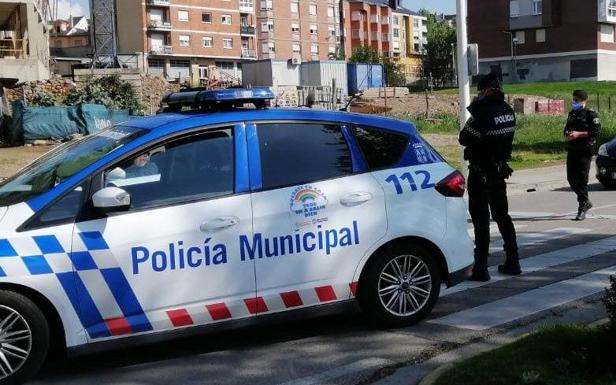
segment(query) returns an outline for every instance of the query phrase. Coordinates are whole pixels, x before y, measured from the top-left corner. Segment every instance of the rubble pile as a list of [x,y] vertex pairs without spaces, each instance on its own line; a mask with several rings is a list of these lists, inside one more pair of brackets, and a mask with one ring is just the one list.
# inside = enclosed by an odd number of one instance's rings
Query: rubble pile
[[161,99],[166,93],[179,91],[181,85],[177,84],[172,84],[162,77],[148,74],[141,74],[141,100],[145,110],[145,114],[151,115],[156,113],[159,108]]

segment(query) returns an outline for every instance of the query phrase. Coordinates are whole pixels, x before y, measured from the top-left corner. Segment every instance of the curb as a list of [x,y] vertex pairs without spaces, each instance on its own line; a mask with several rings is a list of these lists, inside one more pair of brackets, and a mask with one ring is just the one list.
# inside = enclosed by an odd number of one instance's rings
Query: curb
[[[471,349],[475,345],[481,346],[471,353],[466,355],[462,353],[460,357],[453,361],[443,365],[435,369],[425,376],[417,385],[434,385],[439,378],[446,372],[453,368],[457,364],[472,358],[481,354],[495,350],[505,345],[509,344],[526,337],[532,334],[532,332],[522,334],[511,339],[511,340],[496,346],[486,346],[480,347],[484,345],[488,342],[486,341],[456,349],[460,351],[464,349]],[[604,318],[588,324],[587,327],[596,327],[605,325],[609,323],[609,318]]]

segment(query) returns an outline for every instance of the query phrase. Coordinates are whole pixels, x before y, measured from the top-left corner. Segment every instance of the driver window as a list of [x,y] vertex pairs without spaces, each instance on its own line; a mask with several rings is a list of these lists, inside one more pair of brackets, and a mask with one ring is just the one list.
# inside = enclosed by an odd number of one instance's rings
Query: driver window
[[173,140],[140,153],[117,164],[104,172],[104,187],[112,186],[122,188],[131,195],[131,209],[139,209],[212,198],[233,194],[234,184],[233,138],[230,129],[191,136]]

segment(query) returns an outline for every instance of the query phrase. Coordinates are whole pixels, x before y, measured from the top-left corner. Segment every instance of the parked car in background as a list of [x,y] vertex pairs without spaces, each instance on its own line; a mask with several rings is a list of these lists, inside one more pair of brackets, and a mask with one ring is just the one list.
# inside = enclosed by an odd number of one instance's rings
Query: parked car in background
[[611,141],[600,146],[596,160],[597,170],[597,178],[602,185],[607,188],[616,188],[616,137],[611,140]]

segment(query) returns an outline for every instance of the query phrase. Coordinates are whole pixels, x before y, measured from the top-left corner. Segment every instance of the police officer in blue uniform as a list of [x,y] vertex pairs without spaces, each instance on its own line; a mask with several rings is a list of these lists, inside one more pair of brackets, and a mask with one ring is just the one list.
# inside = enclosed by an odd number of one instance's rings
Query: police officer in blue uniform
[[592,208],[592,204],[589,199],[588,188],[589,172],[592,159],[596,146],[597,141],[601,128],[600,120],[596,112],[587,108],[586,105],[588,98],[587,92],[583,90],[575,90],[573,94],[572,110],[569,114],[564,133],[567,143],[568,152],[567,159],[567,179],[572,189],[576,194],[579,205],[576,220],[581,221],[585,219],[588,211]]
[[504,241],[506,260],[505,264],[499,266],[499,272],[510,275],[517,275],[521,274],[516,233],[512,220],[508,212],[508,202],[505,180],[511,176],[513,171],[507,163],[511,159],[513,139],[516,127],[516,118],[513,110],[505,101],[499,80],[493,73],[482,77],[478,84],[479,95],[468,108],[471,117],[460,134],[459,141],[464,148],[465,159],[469,162],[468,190],[469,196],[469,209],[475,230],[475,263],[471,280],[489,282],[488,263],[490,236],[490,213],[497,224]]

